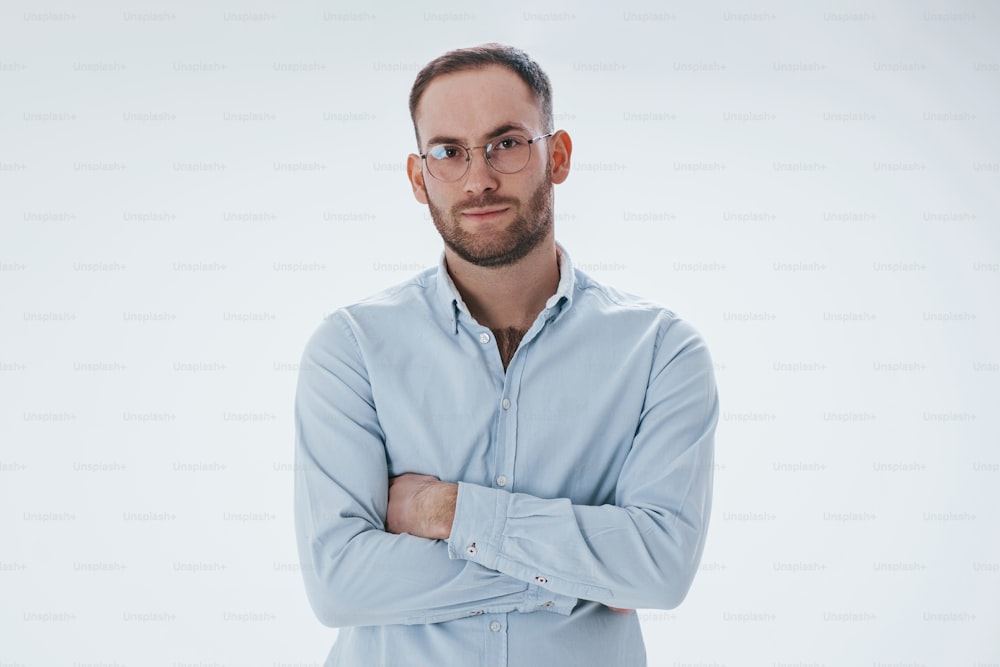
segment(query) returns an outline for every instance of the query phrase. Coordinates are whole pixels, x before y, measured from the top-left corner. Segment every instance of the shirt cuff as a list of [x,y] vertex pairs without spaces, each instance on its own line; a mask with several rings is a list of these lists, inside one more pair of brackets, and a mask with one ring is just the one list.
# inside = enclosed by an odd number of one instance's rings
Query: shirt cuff
[[[458,481],[458,491],[451,533],[447,540],[449,558],[471,561],[497,571],[501,553],[501,548],[511,496],[508,491]],[[568,616],[578,602],[578,598],[560,594],[530,582],[520,612],[546,611]]]
[[507,509],[510,502],[510,494],[502,490],[458,481],[458,489],[454,517],[451,532],[448,539],[448,554],[450,559],[462,559],[472,561],[496,571],[500,553],[500,548],[507,517]]
[[526,601],[521,612],[546,611],[562,615],[569,616],[579,600],[575,597],[563,595],[534,584],[530,584],[526,594]]

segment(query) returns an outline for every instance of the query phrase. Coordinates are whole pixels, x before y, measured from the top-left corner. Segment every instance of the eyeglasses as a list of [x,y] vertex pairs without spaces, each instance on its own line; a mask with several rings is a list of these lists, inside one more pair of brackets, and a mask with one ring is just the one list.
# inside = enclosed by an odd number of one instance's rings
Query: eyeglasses
[[456,144],[439,144],[430,146],[427,152],[419,155],[426,165],[428,173],[438,180],[452,182],[459,180],[468,172],[471,162],[471,151],[477,148],[484,148],[485,158],[490,167],[500,173],[511,174],[521,171],[529,163],[531,155],[531,143],[553,136],[554,131],[530,139],[517,135],[505,135],[493,140],[484,146],[467,147]]

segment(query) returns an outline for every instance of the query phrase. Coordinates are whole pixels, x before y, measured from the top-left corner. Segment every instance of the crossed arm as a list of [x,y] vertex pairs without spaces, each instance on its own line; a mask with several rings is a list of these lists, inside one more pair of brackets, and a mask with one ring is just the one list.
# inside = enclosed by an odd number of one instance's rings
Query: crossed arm
[[388,479],[384,445],[362,356],[346,317],[334,313],[306,346],[296,397],[296,528],[307,593],[320,622],[333,626],[439,622],[486,612],[546,612],[569,614],[579,599],[598,601],[616,610],[676,607],[687,593],[701,556],[710,511],[714,429],[719,408],[710,358],[700,338],[688,326],[675,326],[662,336],[650,375],[646,401],[632,447],[620,475],[614,505],[594,506],[573,505],[567,498],[547,499],[461,482],[456,484],[414,474]]
[[[436,477],[412,473],[407,473],[390,479],[387,516],[385,530],[390,533],[399,534],[407,533],[419,537],[434,539],[447,539],[451,533],[455,512],[458,490],[458,484],[443,482]],[[618,613],[627,614],[635,610],[615,607],[608,605],[610,609]]]

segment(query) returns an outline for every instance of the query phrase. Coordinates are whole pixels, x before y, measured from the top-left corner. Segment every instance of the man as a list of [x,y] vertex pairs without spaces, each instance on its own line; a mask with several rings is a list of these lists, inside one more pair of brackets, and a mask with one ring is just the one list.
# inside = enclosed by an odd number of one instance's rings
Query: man
[[711,360],[698,333],[670,310],[602,285],[572,266],[567,250],[553,238],[553,186],[569,177],[572,144],[567,132],[553,129],[550,82],[535,62],[518,49],[493,44],[446,53],[419,72],[409,100],[419,149],[406,164],[413,194],[428,207],[445,247],[438,266],[356,304],[339,309],[323,321],[305,346],[296,397],[296,530],[308,598],[320,622],[340,629],[327,665],[601,666],[632,667],[647,662],[636,608],[674,608],[686,597],[703,551],[711,504],[713,442],[719,407]]

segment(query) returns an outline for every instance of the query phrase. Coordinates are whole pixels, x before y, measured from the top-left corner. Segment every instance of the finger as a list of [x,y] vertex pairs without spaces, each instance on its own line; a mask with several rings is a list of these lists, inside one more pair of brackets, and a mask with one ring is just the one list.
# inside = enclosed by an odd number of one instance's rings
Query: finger
[[609,606],[607,607],[616,613],[625,614],[629,614],[633,612],[633,609],[620,608]]

